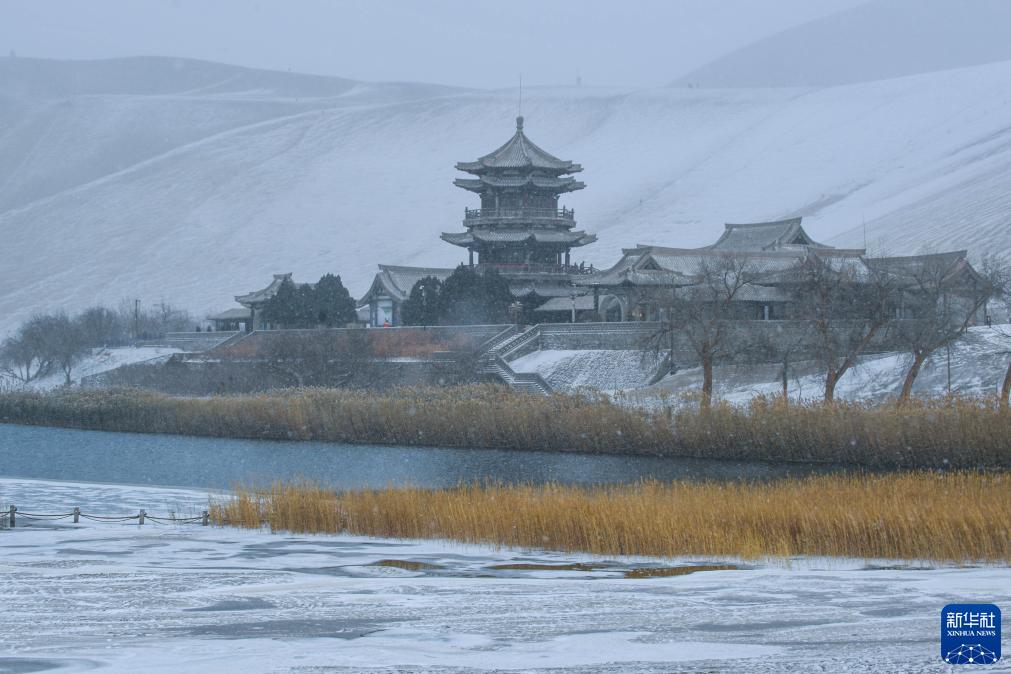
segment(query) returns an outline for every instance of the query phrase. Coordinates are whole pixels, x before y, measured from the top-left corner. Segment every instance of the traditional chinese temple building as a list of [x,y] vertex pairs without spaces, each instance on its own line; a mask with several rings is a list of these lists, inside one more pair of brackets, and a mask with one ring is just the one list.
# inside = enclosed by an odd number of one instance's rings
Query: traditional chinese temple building
[[[562,195],[585,188],[585,184],[572,175],[582,171],[580,164],[557,158],[532,142],[524,132],[523,117],[517,117],[515,133],[504,145],[474,161],[456,163],[456,168],[470,175],[453,181],[455,185],[480,197],[479,208],[465,208],[463,223],[464,231],[443,233],[441,238],[448,243],[468,250],[468,263],[480,270],[493,269],[505,276],[514,297],[530,306],[538,306],[553,298],[568,301],[573,292],[572,278],[588,272],[587,268],[572,263],[572,249],[596,242],[596,236],[577,229],[574,210],[559,203]],[[369,290],[359,303],[368,306],[372,325],[399,324],[399,308],[411,290],[405,281],[431,274],[443,280],[452,270],[382,266]]]

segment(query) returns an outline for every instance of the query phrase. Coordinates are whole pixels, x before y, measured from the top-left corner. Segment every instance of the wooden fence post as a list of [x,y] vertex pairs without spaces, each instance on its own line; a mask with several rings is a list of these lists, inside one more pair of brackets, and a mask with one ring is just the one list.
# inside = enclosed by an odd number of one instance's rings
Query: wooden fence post
[[202,522],[201,522],[203,526],[208,526],[209,522],[209,513],[207,510],[203,510],[205,511],[202,511]]
[[75,507],[73,511],[73,521],[74,525],[79,523],[80,513],[80,509],[79,507]]
[[144,525],[146,513],[145,510],[141,509],[139,515],[139,525]]
[[14,505],[9,506],[9,526],[13,529],[15,526],[15,515],[17,511],[17,507]]

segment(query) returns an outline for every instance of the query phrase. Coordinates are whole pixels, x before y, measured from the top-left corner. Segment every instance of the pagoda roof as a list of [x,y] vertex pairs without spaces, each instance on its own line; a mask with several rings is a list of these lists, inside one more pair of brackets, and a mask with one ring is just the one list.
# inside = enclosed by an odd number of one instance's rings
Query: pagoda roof
[[531,174],[505,177],[485,174],[477,178],[461,178],[454,181],[454,185],[473,192],[482,192],[489,188],[518,188],[528,186],[549,190],[558,193],[576,191],[585,187],[585,183],[581,182],[570,176],[562,177]]
[[580,165],[567,160],[562,160],[543,150],[527,138],[523,131],[523,117],[519,115],[516,119],[516,132],[504,145],[473,162],[461,162],[456,164],[456,169],[475,174],[480,174],[498,169],[540,169],[561,174],[578,172],[583,169]]
[[476,227],[467,232],[455,233],[442,233],[441,238],[446,242],[460,246],[468,246],[476,242],[483,243],[516,243],[530,241],[534,241],[538,243],[561,243],[576,246],[586,245],[596,241],[596,235],[587,233],[581,230],[574,231],[550,228],[523,229],[480,228]]

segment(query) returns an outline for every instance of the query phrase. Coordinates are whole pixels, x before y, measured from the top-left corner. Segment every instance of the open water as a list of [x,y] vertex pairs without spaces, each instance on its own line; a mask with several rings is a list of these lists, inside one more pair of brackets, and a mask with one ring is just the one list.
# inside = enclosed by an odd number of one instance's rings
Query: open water
[[237,485],[257,486],[303,478],[338,489],[411,485],[422,487],[439,487],[489,480],[505,483],[618,483],[653,478],[661,480],[685,479],[698,480],[766,479],[790,475],[797,476],[834,470],[831,466],[755,461],[750,462],[555,452],[541,452],[483,449],[358,445],[318,442],[247,440],[93,431],[0,424],[0,476],[91,482],[226,489]]

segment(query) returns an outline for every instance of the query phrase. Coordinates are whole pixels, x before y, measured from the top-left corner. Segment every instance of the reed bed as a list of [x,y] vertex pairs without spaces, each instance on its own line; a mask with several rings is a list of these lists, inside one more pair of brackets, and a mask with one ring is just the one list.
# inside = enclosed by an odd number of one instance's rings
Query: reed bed
[[643,483],[592,487],[473,485],[444,489],[393,488],[336,493],[308,483],[278,484],[263,490],[238,489],[235,498],[212,504],[212,519],[219,524],[304,533],[338,533],[410,539],[437,538],[473,543],[609,555],[775,557],[805,555],[1008,564],[1011,557],[1011,474],[965,472],[945,473],[917,472],[882,475],[830,475],[763,483]]
[[294,389],[249,396],[175,397],[138,390],[67,390],[50,393],[16,392],[0,393],[0,422],[76,427],[88,429],[285,440],[313,440],[351,443],[467,447],[695,457],[742,460],[822,462],[882,468],[1011,468],[1011,413],[995,399],[954,398],[894,404],[834,403],[784,404],[781,399],[758,398],[745,408],[720,403],[709,409],[674,407],[645,410],[615,404],[607,399],[576,395],[530,396],[492,385],[438,388],[400,389],[384,393],[341,389]]

